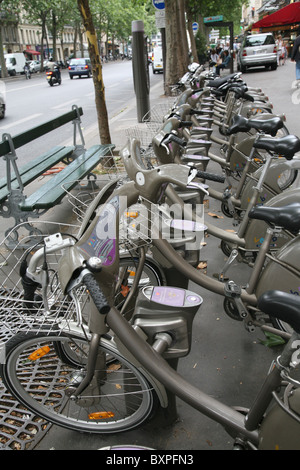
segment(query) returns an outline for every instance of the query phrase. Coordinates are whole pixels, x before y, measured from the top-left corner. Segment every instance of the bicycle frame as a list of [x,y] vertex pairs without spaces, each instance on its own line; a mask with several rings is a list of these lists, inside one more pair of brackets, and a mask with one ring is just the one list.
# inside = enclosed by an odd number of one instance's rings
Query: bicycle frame
[[[158,251],[162,260],[175,268],[186,278],[207,289],[233,302],[239,310],[240,315],[249,331],[253,331],[254,326],[258,326],[263,329],[288,338],[289,334],[266,325],[263,325],[252,317],[251,312],[256,312],[257,304],[256,289],[264,290],[260,284],[261,270],[269,250],[270,241],[274,233],[271,229],[268,229],[265,239],[262,245],[246,289],[241,289],[237,285],[223,282],[222,277],[218,280],[207,276],[200,271],[196,269],[177,253],[167,240],[163,238],[157,227],[152,226],[152,244]],[[181,166],[174,165],[174,175],[169,164],[153,170],[144,170],[136,166],[128,149],[126,149],[128,165],[133,165],[137,170],[139,185],[132,181],[115,190],[110,197],[106,200],[103,193],[101,197],[105,203],[106,207],[110,207],[112,212],[107,211],[113,221],[116,216],[113,211],[120,210],[119,201],[123,200],[123,211],[134,204],[141,198],[145,200],[146,207],[150,200],[156,201],[161,195],[159,188],[167,182],[180,183],[186,186],[189,178],[189,168]],[[101,222],[105,227],[110,219],[98,221],[99,218],[95,218],[90,225],[84,222],[85,229],[81,231],[81,240],[76,249],[70,248],[60,267],[61,277],[61,283],[64,292],[72,276],[73,271],[82,266],[84,260],[94,256],[98,256],[97,251],[101,246],[101,242],[96,242],[101,232]],[[109,297],[112,293],[116,280],[116,252],[118,245],[116,239],[110,248],[111,261],[105,270],[105,275],[99,273],[97,276],[103,287],[105,294],[112,303],[114,299]],[[37,283],[42,281],[38,278],[33,277],[34,269],[31,276]],[[117,231],[117,227],[113,222],[112,226]],[[278,260],[273,259],[275,266]],[[77,255],[81,247],[80,256]],[[91,216],[88,212],[88,221]],[[159,265],[162,261],[158,258]],[[129,175],[132,170],[128,169]],[[279,261],[280,266],[283,261]]]
[[[253,405],[245,417],[244,413],[238,411],[205,394],[187,381],[172,368],[164,358],[172,341],[168,327],[158,318],[159,329],[152,345],[147,342],[147,336],[141,327],[135,324],[134,316],[129,324],[115,308],[111,307],[108,312],[100,314],[96,307],[91,309],[89,322],[91,334],[87,368],[87,373],[83,381],[72,391],[71,399],[76,400],[89,384],[94,374],[96,363],[104,358],[98,356],[98,347],[101,336],[107,333],[107,327],[111,328],[115,335],[114,340],[118,346],[119,351],[126,357],[141,365],[146,375],[158,392],[162,403],[166,406],[166,395],[163,390],[165,388],[205,415],[224,426],[231,436],[251,448],[257,448],[260,444],[259,426],[262,420],[266,420],[265,414],[272,399],[272,392],[278,389],[282,381],[281,374],[282,368],[286,369],[290,364],[291,358],[299,345],[299,335],[294,333],[285,349],[280,365],[272,368]],[[128,200],[129,205],[138,200],[139,193],[131,182],[124,191],[124,186],[118,189],[101,208],[96,218],[77,243],[71,240],[62,244],[58,236],[54,236],[54,242],[50,242],[46,250],[63,250],[58,274],[61,287],[66,294],[81,283],[85,272],[98,263],[88,263],[96,255],[102,257],[102,265],[100,273],[95,269],[95,276],[107,298],[112,299],[114,282],[110,282],[116,277],[118,266],[118,253],[112,250],[103,256],[102,248],[97,248],[95,243],[89,244],[103,223],[103,215],[112,210],[107,205],[112,204],[113,209],[111,221],[115,221],[114,226],[115,240],[118,244],[118,220],[123,208],[116,203],[116,198],[121,197],[130,189]],[[92,298],[97,306],[97,296],[89,289]],[[44,248],[39,251],[41,258],[46,253]],[[67,331],[70,332],[71,325],[66,325]],[[61,328],[64,329],[64,320],[62,319]],[[188,329],[192,328],[191,320]],[[178,315],[181,308],[177,307]]]

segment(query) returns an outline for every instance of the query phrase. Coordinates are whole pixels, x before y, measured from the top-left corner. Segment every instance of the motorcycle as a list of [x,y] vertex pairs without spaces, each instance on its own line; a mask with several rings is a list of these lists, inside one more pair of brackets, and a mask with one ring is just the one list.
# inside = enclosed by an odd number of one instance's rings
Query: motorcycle
[[46,74],[46,78],[50,86],[52,86],[55,84],[61,85],[61,77],[59,73],[59,68],[57,67],[53,70],[55,71],[47,71]]

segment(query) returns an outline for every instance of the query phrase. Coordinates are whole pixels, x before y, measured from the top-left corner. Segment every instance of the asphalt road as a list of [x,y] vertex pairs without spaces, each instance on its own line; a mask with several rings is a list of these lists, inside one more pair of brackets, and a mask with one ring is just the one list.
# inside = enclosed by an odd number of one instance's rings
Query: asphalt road
[[[13,136],[17,134],[71,110],[72,105],[75,104],[83,108],[82,126],[84,134],[97,127],[97,115],[95,107],[95,94],[93,80],[85,77],[70,79],[67,70],[62,69],[62,85],[50,87],[46,80],[45,73],[33,74],[31,80],[26,80],[24,76],[9,79],[5,81],[5,87],[7,111],[4,119],[0,123],[0,134],[8,133]],[[103,65],[103,74],[106,102],[109,120],[113,118],[123,111],[135,97],[132,68],[132,62],[127,60],[107,63]],[[43,138],[33,142],[18,151],[19,165],[24,163],[56,144],[63,143],[72,139],[73,125],[69,125],[45,135]],[[151,74],[151,82],[159,81],[159,75]]]

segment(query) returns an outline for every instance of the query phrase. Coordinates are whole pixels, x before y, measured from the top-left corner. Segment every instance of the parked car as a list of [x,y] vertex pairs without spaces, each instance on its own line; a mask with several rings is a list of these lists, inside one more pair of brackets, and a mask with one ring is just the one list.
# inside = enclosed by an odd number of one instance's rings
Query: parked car
[[240,72],[245,73],[248,68],[253,67],[264,66],[267,68],[271,67],[272,71],[277,69],[277,49],[274,37],[272,33],[262,33],[260,34],[246,35],[243,41],[237,56],[237,67]]
[[92,72],[91,62],[90,59],[86,58],[74,58],[70,60],[70,61],[68,69],[69,69],[69,75],[71,80],[74,76],[78,76],[80,78],[83,76],[87,76],[88,78],[91,76]]
[[163,72],[163,60],[162,47],[158,46],[156,47],[154,47],[153,52],[152,58],[152,62],[153,74],[155,74],[157,72]]
[[31,73],[35,73],[39,72],[41,68],[41,64],[40,61],[34,60],[33,60],[29,62],[29,66],[30,70]]

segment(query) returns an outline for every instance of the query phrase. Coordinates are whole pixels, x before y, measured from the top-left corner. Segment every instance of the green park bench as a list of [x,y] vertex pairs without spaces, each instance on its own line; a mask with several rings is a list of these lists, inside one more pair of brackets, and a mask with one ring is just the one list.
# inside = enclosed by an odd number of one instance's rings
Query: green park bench
[[[18,226],[28,222],[28,230],[30,230],[29,218],[37,218],[61,202],[68,192],[76,186],[79,181],[90,175],[92,171],[100,162],[102,157],[111,156],[114,148],[113,144],[101,145],[94,145],[86,150],[79,117],[83,115],[83,110],[74,105],[71,111],[39,125],[13,137],[9,134],[3,134],[0,144],[0,155],[6,162],[6,175],[0,179],[0,216],[7,218],[14,218],[15,223],[4,235],[10,234],[9,240],[10,248],[18,244]],[[62,145],[57,145],[22,166],[17,166],[17,149],[50,132],[72,121],[74,127],[73,138],[73,145],[68,146]],[[60,162],[66,165],[63,169],[50,177],[42,184],[37,186],[31,194],[24,194],[25,187],[34,182],[42,175]],[[77,133],[79,133],[81,142],[77,143]]]

